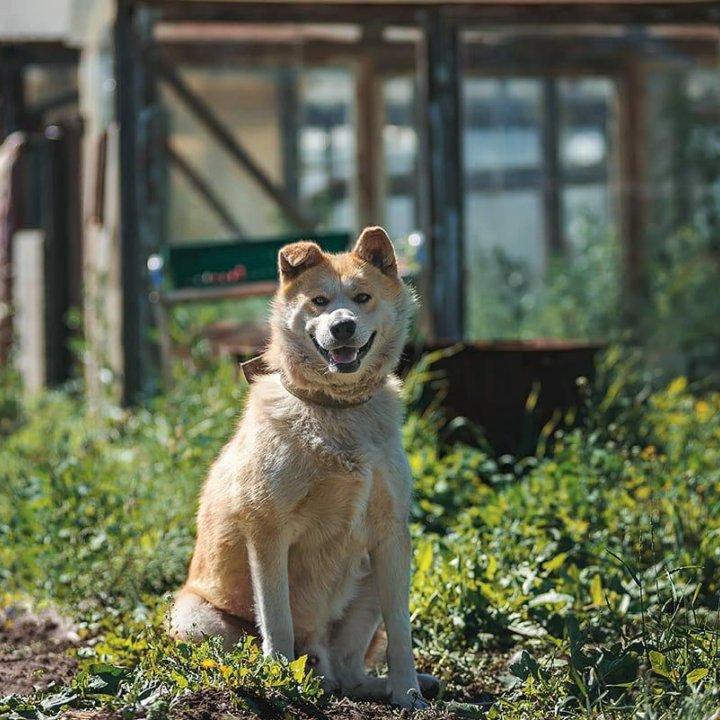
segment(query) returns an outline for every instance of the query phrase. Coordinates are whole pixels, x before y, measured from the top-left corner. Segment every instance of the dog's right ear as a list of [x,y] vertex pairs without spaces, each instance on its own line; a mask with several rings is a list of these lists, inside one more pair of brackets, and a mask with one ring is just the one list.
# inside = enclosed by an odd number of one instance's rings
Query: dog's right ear
[[316,243],[308,241],[301,241],[284,246],[279,252],[278,262],[281,279],[285,282],[293,280],[306,270],[319,264],[323,261],[323,253],[320,247]]

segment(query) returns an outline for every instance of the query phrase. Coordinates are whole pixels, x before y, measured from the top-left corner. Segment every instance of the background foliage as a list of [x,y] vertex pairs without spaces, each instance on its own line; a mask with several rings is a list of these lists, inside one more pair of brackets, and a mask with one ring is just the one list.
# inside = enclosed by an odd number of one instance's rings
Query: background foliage
[[[580,717],[710,718],[718,702],[720,629],[720,394],[694,395],[682,377],[653,393],[628,361],[612,351],[594,395],[585,392],[590,414],[585,427],[558,433],[552,456],[499,460],[476,448],[440,441],[437,410],[411,410],[429,369],[421,365],[405,386],[411,408],[403,435],[418,488],[413,510],[416,556],[411,600],[418,663],[444,677],[447,696],[485,698],[488,718]],[[69,393],[47,393],[25,408],[4,403],[6,435],[0,448],[0,580],[7,604],[25,596],[58,604],[81,624],[83,669],[70,685],[28,697],[0,700],[0,716],[53,717],[63,706],[124,708],[132,714],[150,708],[161,718],[188,692],[212,688],[243,688],[233,696],[242,707],[324,702],[317,682],[300,661],[292,666],[265,662],[249,644],[225,655],[214,642],[195,647],[167,642],[161,630],[168,592],[181,585],[192,548],[196,497],[206,470],[240,414],[244,392],[232,366],[222,364],[204,372],[185,375],[171,393],[132,413],[109,405],[92,411]],[[454,712],[479,717],[477,706],[454,704]]]

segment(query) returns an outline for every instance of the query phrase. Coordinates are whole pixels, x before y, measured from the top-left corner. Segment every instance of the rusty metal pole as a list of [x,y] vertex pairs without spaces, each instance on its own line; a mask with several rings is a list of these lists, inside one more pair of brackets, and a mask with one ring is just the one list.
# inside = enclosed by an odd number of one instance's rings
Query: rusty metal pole
[[426,291],[430,307],[431,334],[433,340],[454,342],[463,339],[465,326],[464,269],[464,225],[463,170],[461,159],[461,71],[458,53],[458,30],[444,15],[441,8],[431,8],[421,12],[425,38],[424,56],[421,69],[427,113],[424,144],[429,163],[426,167],[429,197],[428,202],[427,234],[429,263]]

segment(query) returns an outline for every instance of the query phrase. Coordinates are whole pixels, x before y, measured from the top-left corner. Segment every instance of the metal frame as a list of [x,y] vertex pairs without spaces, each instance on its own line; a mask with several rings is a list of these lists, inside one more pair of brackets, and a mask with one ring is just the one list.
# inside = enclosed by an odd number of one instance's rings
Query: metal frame
[[429,214],[426,222],[429,257],[428,269],[431,277],[425,279],[425,290],[431,300],[429,308],[433,340],[456,342],[464,337],[465,295],[463,196],[463,177],[461,155],[461,120],[460,75],[458,44],[459,29],[452,24],[445,22],[442,9],[432,8],[422,13],[422,25],[425,35],[425,47],[421,74],[424,86],[424,101],[428,110],[425,131],[425,155],[429,162],[425,169],[428,184]]
[[[361,24],[364,28],[375,27],[379,14],[386,25],[420,27],[425,39],[420,70],[428,111],[421,178],[429,246],[429,320],[436,339],[462,339],[464,327],[463,256],[463,197],[460,137],[459,32],[469,26],[610,25],[648,25],[719,24],[720,6],[716,2],[628,0],[624,2],[511,2],[507,0],[472,3],[243,2],[224,0],[117,0],[116,51],[118,86],[118,115],[121,125],[121,206],[124,310],[123,341],[126,362],[125,399],[129,402],[148,387],[140,349],[148,344],[143,334],[149,316],[144,307],[147,290],[140,226],[149,216],[136,187],[149,183],[147,171],[137,163],[138,129],[144,105],[142,89],[149,82],[132,44],[135,10],[140,10],[154,22],[316,23]],[[212,57],[242,57],[256,49],[226,44],[192,48],[185,42],[169,43],[162,49],[167,55],[151,54],[153,74],[171,84],[230,153],[286,211],[301,226],[304,219],[292,212],[297,198],[291,181],[287,189],[275,187],[252,170],[252,160],[224,129],[197,97],[189,96],[179,77],[162,57],[175,59],[187,53],[192,62],[213,63]],[[632,185],[641,179],[642,160],[633,149],[640,109],[630,107],[620,121],[634,137],[625,141],[623,169],[624,189],[621,200],[624,237],[625,284],[628,297],[642,295],[644,283],[640,242],[642,219],[634,205]],[[636,69],[595,61],[580,48],[572,56],[577,69],[620,77],[629,100]],[[377,204],[367,173],[362,181],[362,218],[368,220]],[[319,41],[308,45],[309,57],[321,58],[346,49],[342,44]],[[545,185],[547,202],[557,206],[557,191],[550,176]],[[369,82],[366,76],[357,88],[358,96],[370,97]],[[297,149],[287,148],[285,163],[292,168]],[[477,59],[484,71],[498,71],[497,64]],[[388,64],[403,65],[402,52],[393,52]],[[387,62],[375,51],[371,62],[384,69]],[[539,77],[563,66],[556,64],[536,70]],[[260,62],[274,62],[272,54],[261,53]],[[357,47],[349,46],[348,57],[357,57]],[[518,48],[523,58],[533,49],[522,46]],[[363,136],[367,139],[372,129],[369,121]],[[561,46],[572,52],[570,45],[560,39]],[[372,43],[382,43],[382,38],[373,36]],[[553,228],[560,222],[555,212]]]
[[136,53],[137,43],[137,6],[132,0],[119,0],[114,31],[115,73],[117,79],[116,114],[119,124],[120,217],[122,305],[123,401],[127,405],[137,402],[143,394],[152,392],[152,369],[147,360],[149,349],[147,331],[150,326],[149,285],[142,249],[140,213],[145,211],[140,206],[136,184],[147,182],[146,174],[138,172],[138,129],[142,108],[140,94],[142,68]]
[[255,161],[251,155],[217,116],[214,112],[185,82],[169,63],[159,53],[143,48],[143,57],[157,77],[170,87],[183,103],[205,127],[216,141],[220,143],[230,156],[246,172],[252,177],[259,186],[284,212],[289,219],[300,229],[312,229],[313,223],[302,214],[286,195]]

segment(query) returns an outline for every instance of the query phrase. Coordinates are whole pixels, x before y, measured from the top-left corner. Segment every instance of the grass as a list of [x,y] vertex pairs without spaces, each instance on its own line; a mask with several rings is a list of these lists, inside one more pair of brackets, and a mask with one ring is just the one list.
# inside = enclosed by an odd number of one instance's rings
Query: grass
[[[424,369],[407,385],[409,412],[404,437],[417,484],[413,515],[415,562],[411,607],[418,665],[443,677],[446,693],[434,713],[515,720],[562,717],[711,720],[720,703],[720,394],[694,396],[682,377],[651,393],[620,365],[607,372],[594,396],[588,395],[588,420],[582,428],[556,433],[551,450],[523,460],[497,459],[474,447],[442,444],[434,408],[415,409]],[[243,391],[232,367],[221,365],[202,373],[188,373],[171,393],[132,413],[109,405],[91,410],[70,393],[47,393],[25,407],[5,399],[0,439],[0,585],[5,606],[28,598],[37,606],[50,602],[75,619],[82,637],[76,678],[42,692],[0,699],[0,717],[54,718],[67,708],[116,710],[124,717],[169,717],[193,697],[220,691],[238,715],[309,717],[334,710],[301,660],[291,664],[265,661],[249,643],[225,654],[213,641],[196,647],[167,641],[161,629],[169,593],[182,583],[193,544],[195,502],[206,468],[230,433],[242,407]],[[13,397],[11,378],[4,380],[0,399]]]

